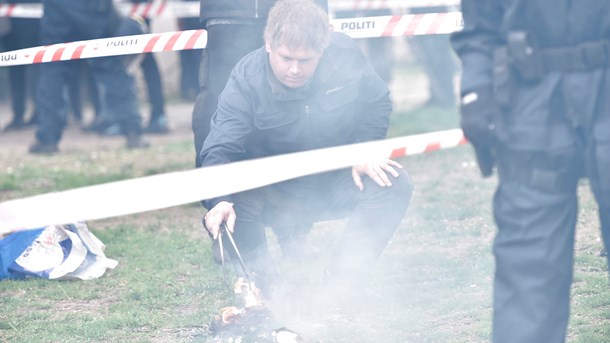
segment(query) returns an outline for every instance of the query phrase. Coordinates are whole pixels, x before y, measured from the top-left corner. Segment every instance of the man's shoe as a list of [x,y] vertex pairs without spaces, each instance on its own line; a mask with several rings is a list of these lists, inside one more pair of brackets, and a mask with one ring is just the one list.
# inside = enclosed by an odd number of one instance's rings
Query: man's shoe
[[11,131],[16,131],[25,129],[28,125],[21,120],[15,119],[12,121],[2,130],[6,132]]
[[46,154],[50,155],[58,152],[59,150],[57,144],[50,143],[50,144],[43,143],[39,142],[34,143],[31,147],[30,145],[29,151],[30,153],[35,154]]
[[103,136],[119,136],[122,134],[122,130],[119,124],[113,124],[99,131],[99,134]]
[[147,142],[142,140],[141,135],[137,134],[130,134],[126,136],[127,140],[127,144],[126,145],[128,149],[142,149],[147,148],[151,145]]
[[142,130],[145,133],[160,134],[164,134],[169,132],[170,131],[167,123],[167,119],[166,116],[159,116],[159,117],[152,119],[148,126]]
[[82,129],[86,132],[91,132],[100,133],[100,134],[105,130],[115,124],[115,121],[107,116],[100,115],[95,117],[93,121]]

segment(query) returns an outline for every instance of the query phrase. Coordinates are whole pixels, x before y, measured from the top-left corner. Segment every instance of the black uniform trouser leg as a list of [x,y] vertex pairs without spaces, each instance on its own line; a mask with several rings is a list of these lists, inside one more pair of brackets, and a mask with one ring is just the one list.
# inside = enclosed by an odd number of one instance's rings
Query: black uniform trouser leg
[[70,66],[68,61],[64,62],[60,62],[46,63],[40,66],[40,72],[36,95],[36,110],[39,114],[37,125],[36,137],[38,141],[44,144],[57,144],[61,139],[66,121],[66,102],[64,94],[65,87],[70,74]]
[[151,122],[156,119],[165,115],[165,101],[163,93],[163,88],[162,81],[158,65],[154,56],[155,55],[148,53],[142,61],[141,66],[144,75],[149,103],[151,104],[151,111],[150,120]]
[[[590,138],[587,151],[587,160],[586,160],[588,175],[590,181],[591,189],[594,194],[599,207],[599,216],[603,240],[606,249],[610,249],[610,150],[610,140],[608,137],[608,131],[610,128],[610,116],[608,112],[600,112],[597,117]],[[608,259],[610,266],[610,255]]]
[[123,133],[127,135],[132,134],[140,134],[141,130],[141,117],[139,111],[135,81],[132,75],[128,74],[120,57],[102,57],[93,59],[89,61],[94,79],[99,86],[105,108],[111,117],[115,118],[119,124]]
[[22,122],[25,115],[27,94],[26,85],[26,66],[13,66],[8,68],[10,84],[10,88],[9,89],[11,97],[11,103],[13,114],[13,120],[17,122]]
[[[569,302],[573,271],[573,252],[575,228],[577,215],[577,197],[576,190],[577,176],[569,177],[556,188],[539,188],[520,179],[511,177],[510,173],[504,170],[504,166],[516,162],[499,160],[500,182],[494,198],[494,214],[499,229],[493,247],[496,263],[494,296],[493,342],[563,342],[569,317]],[[549,173],[555,170],[569,170],[575,159],[565,158],[563,167],[550,167]],[[519,173],[526,176],[531,173]]]

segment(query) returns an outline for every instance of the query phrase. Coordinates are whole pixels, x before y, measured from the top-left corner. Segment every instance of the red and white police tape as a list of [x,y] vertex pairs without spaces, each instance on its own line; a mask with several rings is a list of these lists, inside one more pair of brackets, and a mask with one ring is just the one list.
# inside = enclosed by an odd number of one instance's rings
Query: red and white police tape
[[42,4],[31,4],[27,3],[23,4],[19,3],[0,3],[0,17],[26,18],[38,18],[42,17],[43,11]]
[[205,30],[188,30],[182,31],[148,34],[108,38],[57,44],[11,51],[0,54],[0,66],[9,66],[71,60],[100,57],[135,54],[153,52],[198,49],[204,48],[207,42],[207,34]]
[[380,37],[443,34],[448,34],[462,29],[463,23],[461,12],[449,12],[445,13],[438,13],[416,14],[385,16],[364,17],[343,19],[335,19],[330,21],[335,31],[342,32],[353,38],[371,38]]
[[[188,30],[182,31],[116,37],[50,45],[30,48],[0,53],[0,67],[99,57],[166,51],[174,51],[205,48],[207,41],[207,32],[203,30]],[[353,38],[361,38],[399,36],[439,34],[447,34],[461,29],[462,17],[460,12],[450,12],[446,13],[434,13],[410,15],[368,17],[330,20],[335,31],[346,33]]]
[[[155,1],[151,2],[134,4],[125,2],[117,3],[117,7],[120,12],[124,14],[134,13],[146,18],[169,17],[178,18],[199,17],[200,13],[200,6],[199,1],[193,2],[173,1],[169,2],[163,1]],[[358,10],[385,9],[391,9],[402,10],[410,8],[427,7],[438,7],[442,6],[451,7],[455,7],[459,6],[459,0],[330,0],[328,5],[331,12],[335,11]],[[42,18],[43,10],[42,4],[2,3],[0,6],[0,17],[31,18]]]
[[394,158],[413,155],[457,146],[466,143],[461,129],[448,130],[342,146],[237,162],[229,164],[151,176],[91,186],[7,201],[0,204],[0,236],[12,232],[52,225],[106,218],[166,208],[243,191],[299,177],[348,167],[389,157]]
[[[123,14],[137,14],[145,18],[168,17],[177,18],[194,17],[198,18],[200,14],[199,11],[199,2],[185,2],[177,1],[173,2],[159,1],[147,3],[137,3],[135,4],[123,2],[116,4],[118,10]],[[0,17],[27,18],[41,18],[43,14],[43,5],[39,3],[2,3],[0,6]]]

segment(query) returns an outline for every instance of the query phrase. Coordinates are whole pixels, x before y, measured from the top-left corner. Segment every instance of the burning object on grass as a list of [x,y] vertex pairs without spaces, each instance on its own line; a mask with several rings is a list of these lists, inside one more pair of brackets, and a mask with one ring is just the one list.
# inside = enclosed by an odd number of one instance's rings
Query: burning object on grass
[[[223,267],[223,277],[228,289],[237,295],[241,296],[243,307],[230,306],[221,308],[220,313],[209,325],[210,330],[217,342],[261,342],[294,343],[303,342],[302,338],[295,333],[285,328],[273,330],[272,327],[279,327],[273,321],[270,310],[265,305],[260,290],[256,287],[253,274],[248,271],[230,231],[223,226],[219,237],[220,254]],[[243,277],[238,277],[232,288],[228,284],[225,266],[225,254],[222,239],[223,235],[227,236],[238,259]]]
[[227,307],[221,309],[220,314],[209,325],[210,332],[214,337],[216,342],[272,342],[271,334],[272,330],[270,326],[272,321],[270,311],[266,307],[258,306],[249,308]]
[[242,295],[244,303],[244,307],[247,308],[257,306],[263,306],[264,304],[262,300],[261,292],[255,285],[254,281],[247,281],[240,276],[234,286],[234,293]]
[[230,306],[221,308],[219,314],[209,325],[210,330],[217,342],[259,342],[292,343],[301,343],[305,341],[296,333],[284,327],[277,329],[272,329],[280,326],[272,317],[270,309],[265,306],[260,296],[260,291],[255,287],[254,282],[248,282],[239,277],[234,286],[234,293],[243,296],[244,307]]
[[245,313],[245,309],[242,309],[232,306],[228,307],[221,308],[220,313],[220,318],[222,322],[222,323],[227,324],[231,323],[234,319],[236,317],[241,315]]

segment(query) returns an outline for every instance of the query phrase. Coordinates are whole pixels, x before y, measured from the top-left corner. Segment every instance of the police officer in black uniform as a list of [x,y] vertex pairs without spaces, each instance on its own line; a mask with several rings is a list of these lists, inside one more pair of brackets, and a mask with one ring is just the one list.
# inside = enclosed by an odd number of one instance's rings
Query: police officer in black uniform
[[[147,94],[151,110],[148,125],[142,129],[146,133],[164,134],[169,132],[169,127],[165,109],[165,99],[163,89],[163,83],[158,64],[153,53],[148,53],[143,58],[140,65],[143,73],[146,86]],[[152,3],[152,0],[130,0],[132,4],[147,3]],[[144,18],[149,31],[152,32],[151,23],[151,18]]]
[[[392,37],[371,37],[373,38],[360,39],[357,43],[364,43],[359,46],[365,53],[378,75],[389,85],[391,84],[393,64]],[[366,17],[387,16],[392,14],[391,9],[369,9],[365,10],[346,10],[334,11],[334,15],[336,19],[351,18]]]
[[[183,50],[179,51],[180,65],[180,92],[183,100],[194,101],[199,93],[199,81],[198,77],[199,63],[201,53],[201,49],[191,49],[189,50]],[[185,17],[177,18],[177,23],[179,30],[195,30],[203,28],[197,15],[196,17]],[[199,0],[184,0],[184,2],[199,2]]]
[[496,263],[494,289],[493,342],[565,342],[569,311],[570,290],[573,274],[574,238],[577,215],[577,184],[580,176],[587,177],[597,200],[605,247],[610,243],[610,62],[610,2],[603,0],[566,0],[552,1],[530,0],[462,0],[464,28],[452,36],[452,43],[463,64],[461,115],[464,133],[473,145],[483,176],[489,176],[496,165],[500,181],[492,204],[498,231],[493,247]]
[[[11,104],[13,115],[11,122],[4,129],[4,131],[19,130],[34,124],[35,120],[35,115],[33,112],[28,121],[26,118],[26,110],[28,106],[29,97],[33,97],[35,87],[29,86],[35,84],[38,70],[38,65],[19,65],[7,67],[9,76]],[[5,18],[9,24],[10,29],[6,36],[1,39],[5,49],[9,51],[34,47],[39,45],[39,19],[35,18],[25,18],[13,17],[11,18]],[[39,0],[12,0],[10,1],[0,1],[0,3],[29,4],[41,3]]]
[[[263,46],[263,31],[268,12],[276,0],[201,0],[200,11],[200,18],[203,28],[207,30],[207,44],[202,54],[200,65],[200,75],[199,80],[200,92],[196,99],[192,117],[192,125],[196,156],[196,167],[202,166],[199,156],[203,142],[210,130],[210,120],[216,109],[218,96],[224,87],[234,65],[249,52]],[[327,0],[315,0],[323,9],[327,10]]]
[[[133,22],[126,22],[115,9],[112,0],[43,0],[44,15],[41,21],[41,44],[46,45],[83,40],[111,37],[125,27],[133,26]],[[123,59],[119,57],[102,57],[88,60],[95,78],[104,97],[103,101],[108,115],[116,118],[121,127],[122,133],[127,137],[127,148],[142,148],[148,146],[141,138],[141,120],[138,109],[134,79],[126,70]],[[35,142],[30,148],[30,153],[41,154],[48,154],[57,152],[62,133],[66,123],[66,104],[64,93],[68,78],[72,72],[70,64],[65,62],[42,63],[36,97],[36,110],[39,116]]]
[[[455,58],[452,53],[448,35],[444,34],[434,34],[430,35],[415,35],[408,37],[408,41],[413,51],[417,61],[422,67],[427,77],[429,85],[429,97],[424,106],[433,106],[448,109],[455,109],[457,105],[454,83],[454,77],[457,72],[457,68]],[[409,14],[445,13],[451,10],[451,7],[443,6],[418,7],[409,8]]]

